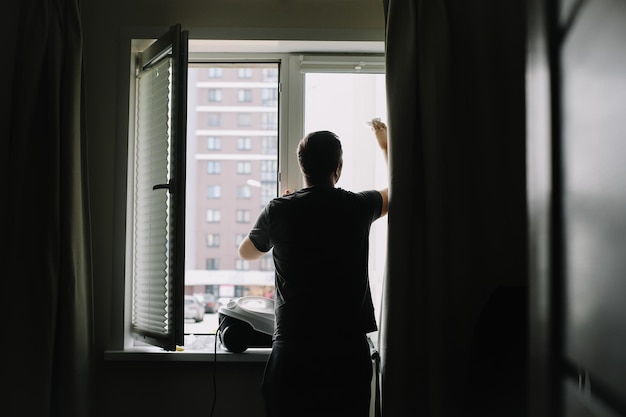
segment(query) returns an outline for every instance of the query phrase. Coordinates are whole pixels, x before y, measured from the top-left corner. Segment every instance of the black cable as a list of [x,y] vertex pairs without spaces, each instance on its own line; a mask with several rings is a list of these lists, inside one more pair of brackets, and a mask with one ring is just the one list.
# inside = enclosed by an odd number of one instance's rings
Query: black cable
[[218,335],[224,322],[223,320],[218,326],[214,334],[214,347],[213,370],[213,400],[211,408],[210,416],[213,417],[216,404],[217,400],[217,380],[216,376],[217,366],[217,343]]

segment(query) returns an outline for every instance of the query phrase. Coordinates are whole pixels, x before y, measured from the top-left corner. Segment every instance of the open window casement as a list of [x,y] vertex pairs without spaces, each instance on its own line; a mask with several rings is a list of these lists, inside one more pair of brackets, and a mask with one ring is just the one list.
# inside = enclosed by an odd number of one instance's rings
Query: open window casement
[[131,140],[130,176],[129,191],[133,195],[129,200],[130,254],[129,264],[132,293],[131,312],[131,328],[135,338],[168,350],[175,350],[177,345],[183,345],[184,325],[183,317],[184,269],[184,228],[186,129],[186,116],[188,33],[176,24],[165,34],[136,56],[134,140]]

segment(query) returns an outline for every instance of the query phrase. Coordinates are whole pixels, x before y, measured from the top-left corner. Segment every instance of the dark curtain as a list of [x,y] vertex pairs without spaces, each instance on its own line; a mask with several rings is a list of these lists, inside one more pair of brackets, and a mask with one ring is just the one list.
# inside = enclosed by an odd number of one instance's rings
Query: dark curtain
[[382,408],[384,417],[431,416],[523,416],[525,411],[526,307],[525,123],[524,106],[524,1],[387,0],[383,2],[386,19],[386,68],[390,142],[389,146],[390,184],[389,240],[380,345],[382,370]]
[[0,6],[3,22],[2,33],[4,58],[2,68],[0,103],[2,174],[3,250],[2,299],[4,361],[0,374],[3,390],[0,406],[0,416],[89,416],[93,366],[91,254],[86,167],[87,156],[82,113],[82,47],[82,36],[78,0],[8,0]]

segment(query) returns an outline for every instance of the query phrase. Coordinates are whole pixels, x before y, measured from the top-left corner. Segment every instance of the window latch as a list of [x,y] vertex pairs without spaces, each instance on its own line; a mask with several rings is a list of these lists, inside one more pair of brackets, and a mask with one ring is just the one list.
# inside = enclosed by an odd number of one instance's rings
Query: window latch
[[171,194],[173,192],[172,181],[172,179],[170,179],[167,184],[157,184],[153,186],[153,190],[163,189],[167,189]]

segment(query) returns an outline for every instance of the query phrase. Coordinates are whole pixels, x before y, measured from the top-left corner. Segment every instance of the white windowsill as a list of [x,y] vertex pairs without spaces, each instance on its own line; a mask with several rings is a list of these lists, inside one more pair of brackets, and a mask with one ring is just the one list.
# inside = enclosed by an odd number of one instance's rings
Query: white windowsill
[[113,350],[105,351],[104,355],[104,359],[110,361],[134,361],[179,362],[262,362],[266,362],[271,352],[271,348],[249,348],[245,351],[241,353],[236,353],[230,352],[221,347],[219,343],[217,345],[217,354],[214,349],[215,344],[214,335],[194,337],[191,341],[187,335],[185,339],[186,346],[181,347],[181,349],[176,351],[167,351],[161,348],[149,345],[135,346],[121,350]]

